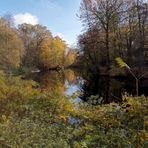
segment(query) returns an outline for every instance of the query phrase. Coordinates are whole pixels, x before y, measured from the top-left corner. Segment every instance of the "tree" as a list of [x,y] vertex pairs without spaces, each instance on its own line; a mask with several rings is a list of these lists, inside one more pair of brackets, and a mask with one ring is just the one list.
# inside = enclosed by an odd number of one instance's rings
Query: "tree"
[[112,32],[112,24],[117,24],[119,19],[118,18],[118,17],[120,13],[122,4],[122,0],[109,0],[111,1],[105,0],[83,0],[81,6],[81,20],[82,18],[83,22],[88,21],[88,15],[89,17],[89,28],[92,24],[95,26],[105,33],[104,39],[105,41],[106,60],[106,66],[108,75],[109,74],[110,64],[110,35],[109,37],[111,30]]
[[49,30],[47,30],[47,28],[43,26],[39,25],[24,24],[20,25],[18,30],[21,38],[22,38],[22,39],[24,43],[25,49],[25,55],[23,59],[23,64],[24,66],[38,68],[40,62],[39,59],[40,48],[47,40],[49,40],[47,41],[52,40],[52,36]]
[[10,72],[11,71],[14,69],[19,67],[21,63],[21,59],[23,55],[24,51],[23,44],[17,33],[17,31],[11,28],[10,27],[5,19],[1,18],[0,21],[0,68]]
[[64,59],[65,55],[66,43],[59,37],[53,37],[51,33],[46,27],[39,25],[38,25],[23,24],[19,26],[19,33],[24,43],[25,49],[25,55],[23,59],[23,65],[27,67],[36,68],[43,69],[41,70],[46,70],[50,69],[55,68],[60,65],[64,65]]
[[85,65],[84,65],[86,69],[89,69],[94,72],[95,71],[99,71],[100,69],[100,65],[105,66],[103,63],[104,63],[105,59],[105,54],[103,48],[104,50],[104,43],[103,45],[102,40],[103,40],[98,29],[94,27],[94,28],[89,29],[88,31],[83,34],[79,36],[79,40],[78,43],[79,47],[82,52],[82,54],[79,58],[82,59],[82,55],[83,57],[84,59],[83,60]]
[[64,66],[64,61],[65,55],[66,43],[59,37],[57,36],[53,38],[52,45],[52,50],[51,55],[52,63],[53,67],[56,67],[62,65],[60,66]]
[[77,49],[74,49],[70,48],[69,47],[68,52],[66,55],[65,60],[65,64],[66,66],[70,66],[75,63],[77,55],[76,52]]
[[104,67],[106,67],[107,72],[106,70],[105,74],[112,74],[113,69],[115,68],[115,64],[114,59],[117,57],[122,57],[126,62],[128,61],[130,66],[139,73],[143,72],[143,68],[147,67],[147,54],[148,44],[146,36],[148,31],[147,26],[147,18],[148,4],[143,0],[102,0],[82,0],[80,11],[81,11],[80,17],[84,25],[87,27],[85,32],[79,37],[79,45],[81,53],[81,59],[85,60],[85,64],[88,69],[96,69],[92,72],[100,70],[104,75]]
[[48,69],[52,67],[51,56],[52,53],[51,52],[52,49],[51,48],[52,41],[49,39],[47,39],[43,41],[39,47],[39,65],[40,69]]

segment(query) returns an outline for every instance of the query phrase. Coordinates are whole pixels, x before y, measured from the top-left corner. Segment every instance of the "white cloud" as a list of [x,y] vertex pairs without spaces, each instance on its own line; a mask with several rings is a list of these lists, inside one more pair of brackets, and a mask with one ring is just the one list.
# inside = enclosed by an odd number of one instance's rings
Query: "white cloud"
[[35,25],[39,23],[39,21],[37,17],[29,13],[21,13],[14,16],[14,21],[15,25],[17,25],[25,23]]

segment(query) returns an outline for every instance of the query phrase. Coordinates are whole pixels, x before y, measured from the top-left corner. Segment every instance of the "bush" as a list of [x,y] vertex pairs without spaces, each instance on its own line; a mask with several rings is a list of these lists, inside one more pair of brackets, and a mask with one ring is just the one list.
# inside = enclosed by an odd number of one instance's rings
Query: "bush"
[[122,104],[113,103],[105,105],[101,105],[94,106],[89,103],[75,103],[71,99],[61,95],[57,91],[47,92],[43,92],[39,89],[34,89],[37,84],[32,81],[23,80],[19,77],[13,77],[8,80],[5,74],[1,73],[0,76],[0,105],[0,147],[38,147],[36,148],[45,147],[51,147],[65,148],[72,147],[76,148],[99,147],[108,147],[112,148],[117,147],[123,148],[128,147],[147,147],[147,131],[148,127],[147,118],[147,112],[148,104],[147,99],[143,96],[135,98],[130,97],[123,98]]

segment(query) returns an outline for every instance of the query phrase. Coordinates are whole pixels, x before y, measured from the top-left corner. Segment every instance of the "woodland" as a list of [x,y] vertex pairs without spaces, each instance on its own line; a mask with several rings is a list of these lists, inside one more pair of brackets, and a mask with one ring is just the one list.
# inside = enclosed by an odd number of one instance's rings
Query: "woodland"
[[[78,36],[76,47],[70,47],[63,38],[53,35],[47,27],[40,24],[34,25],[24,23],[17,26],[14,25],[13,16],[7,15],[0,18],[0,148],[92,148],[148,148],[148,98],[146,93],[141,96],[140,89],[148,90],[148,86],[140,88],[139,84],[142,80],[147,82],[148,76],[148,3],[144,0],[81,0],[80,10],[78,16],[83,25],[83,33]],[[97,80],[102,78],[102,75],[105,79],[103,82],[110,82],[110,78],[115,78],[127,79],[129,84],[133,83],[135,94],[122,93],[120,98],[109,100],[109,94],[110,88],[108,87],[105,93],[105,99],[100,95],[91,93],[93,86],[96,90],[100,89],[101,92],[106,89],[105,85],[93,85]],[[66,95],[67,85],[74,86],[77,82],[85,91],[76,91],[70,95]],[[111,87],[120,87],[115,84]],[[79,76],[74,76],[77,72]]]

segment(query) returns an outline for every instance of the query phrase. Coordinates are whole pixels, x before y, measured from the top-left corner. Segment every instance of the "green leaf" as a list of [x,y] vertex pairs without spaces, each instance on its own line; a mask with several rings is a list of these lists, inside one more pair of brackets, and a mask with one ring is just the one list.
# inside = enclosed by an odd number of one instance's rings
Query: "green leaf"
[[130,67],[119,57],[115,59],[118,65],[122,68],[126,68],[130,69]]

